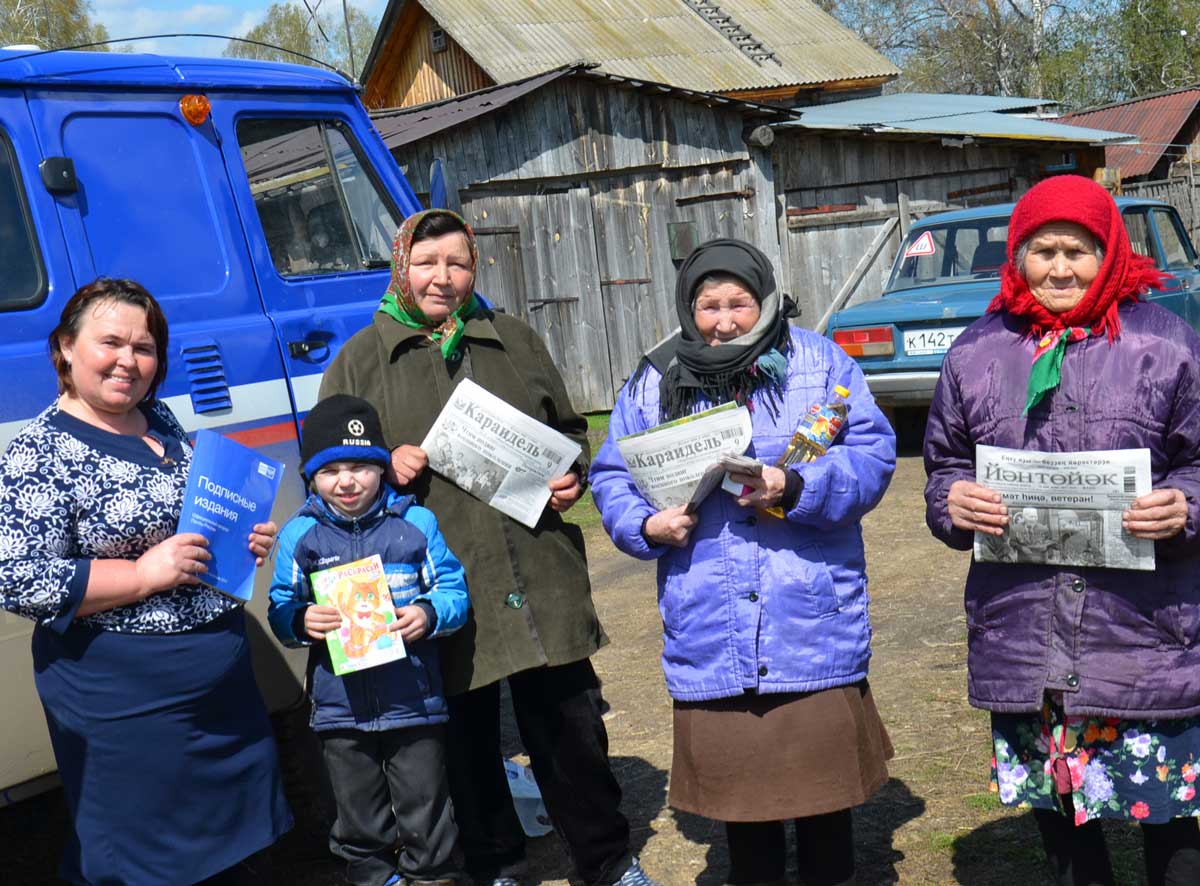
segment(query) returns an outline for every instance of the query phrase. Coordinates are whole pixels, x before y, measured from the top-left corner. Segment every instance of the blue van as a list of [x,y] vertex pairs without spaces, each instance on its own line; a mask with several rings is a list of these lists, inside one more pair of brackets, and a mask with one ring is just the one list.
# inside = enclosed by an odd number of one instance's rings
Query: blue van
[[[228,59],[173,58],[151,55],[0,50],[0,445],[0,449],[56,396],[55,376],[47,357],[47,338],[70,294],[98,276],[127,277],[143,283],[163,305],[171,330],[169,373],[159,393],[189,431],[210,427],[296,467],[298,422],[315,402],[322,371],[344,341],[368,322],[388,281],[392,238],[400,221],[420,206],[359,100],[356,87],[337,74],[300,66]],[[0,711],[0,804],[27,791],[2,791],[45,775],[55,767],[32,679],[28,621],[0,611]],[[272,710],[300,700],[303,657],[280,650],[265,633],[265,585],[250,606],[258,681]],[[289,470],[273,516],[280,523],[301,503],[304,491],[296,470]]]

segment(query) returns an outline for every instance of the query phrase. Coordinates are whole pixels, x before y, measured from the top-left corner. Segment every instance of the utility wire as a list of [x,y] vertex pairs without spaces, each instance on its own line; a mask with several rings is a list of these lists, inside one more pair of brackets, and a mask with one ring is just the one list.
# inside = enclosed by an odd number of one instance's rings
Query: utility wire
[[188,38],[206,38],[219,39],[254,45],[272,49],[293,55],[329,69],[353,84],[352,79],[334,65],[289,48],[247,38],[208,33],[167,33],[160,34],[108,39],[28,52],[0,59],[1,62],[41,56],[63,51],[69,51],[91,47],[148,40],[183,37]]

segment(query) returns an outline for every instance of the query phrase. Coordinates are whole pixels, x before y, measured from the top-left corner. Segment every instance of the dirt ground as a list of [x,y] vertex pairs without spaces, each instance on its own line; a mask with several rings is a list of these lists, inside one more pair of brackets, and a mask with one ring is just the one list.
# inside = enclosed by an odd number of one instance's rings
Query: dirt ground
[[[865,521],[875,637],[871,676],[875,697],[896,749],[888,785],[856,814],[861,886],[889,884],[969,884],[975,886],[1048,883],[1031,814],[1002,808],[988,788],[989,747],[986,715],[970,708],[965,701],[965,626],[960,597],[968,559],[933,540],[924,526],[922,492],[924,476],[919,457],[905,456],[883,503]],[[588,539],[596,603],[612,643],[593,659],[604,684],[613,765],[625,791],[625,806],[645,868],[666,886],[720,886],[728,866],[722,828],[718,823],[672,811],[665,805],[671,749],[671,712],[658,661],[661,645],[652,566],[623,556],[612,547],[594,518],[581,511]],[[0,811],[0,843],[5,853],[4,883],[52,883],[65,820],[60,793],[53,792]],[[303,811],[298,827],[272,852],[276,883],[303,886],[340,883],[310,796],[297,793],[294,804]],[[552,835],[529,843],[536,884],[567,886],[569,868],[559,840]],[[1137,830],[1116,823],[1108,831],[1121,886],[1143,884]],[[277,722],[294,777],[303,769],[303,730],[293,719]]]

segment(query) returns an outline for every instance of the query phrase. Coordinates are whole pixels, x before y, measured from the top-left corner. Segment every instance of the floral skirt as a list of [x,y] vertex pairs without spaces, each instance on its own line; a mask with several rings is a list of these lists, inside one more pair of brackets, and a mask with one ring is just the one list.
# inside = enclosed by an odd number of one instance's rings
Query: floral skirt
[[1200,772],[1200,717],[1153,721],[1066,715],[1059,701],[1048,695],[1040,714],[992,714],[993,758],[992,787],[1005,805],[1062,810],[1058,795],[1071,794],[1076,826],[1098,818],[1112,818],[1159,824],[1174,818],[1200,816],[1196,782]]

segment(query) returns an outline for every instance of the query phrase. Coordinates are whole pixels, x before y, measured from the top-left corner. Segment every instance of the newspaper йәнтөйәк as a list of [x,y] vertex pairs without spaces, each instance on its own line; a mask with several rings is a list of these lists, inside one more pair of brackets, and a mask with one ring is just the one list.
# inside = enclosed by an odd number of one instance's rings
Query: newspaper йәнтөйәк
[[1009,523],[1003,536],[975,532],[974,555],[977,561],[1117,568],[1150,571],[1155,568],[1154,541],[1133,537],[1122,528],[1122,513],[1139,496],[1151,490],[1150,456],[1148,448],[1068,453],[1047,453],[979,445],[976,449],[976,482],[999,493],[1008,509]]

